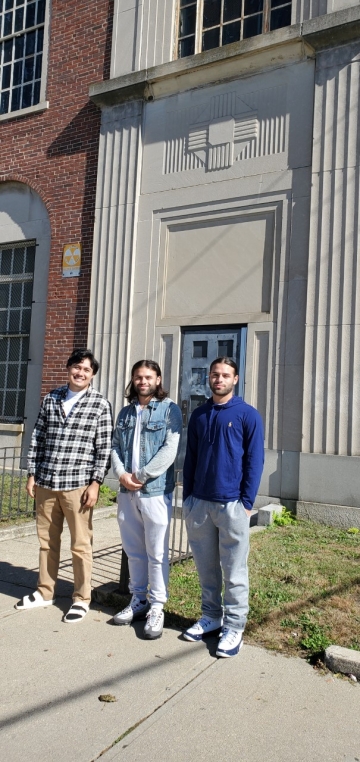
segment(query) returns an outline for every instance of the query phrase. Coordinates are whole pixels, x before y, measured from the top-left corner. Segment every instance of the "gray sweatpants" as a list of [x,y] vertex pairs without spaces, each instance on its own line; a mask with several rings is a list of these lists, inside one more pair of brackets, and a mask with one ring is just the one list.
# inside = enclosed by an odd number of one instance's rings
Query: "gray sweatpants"
[[236,630],[244,630],[247,621],[249,588],[247,560],[249,551],[249,518],[241,502],[218,503],[203,500],[190,496],[182,503],[189,541],[199,576],[202,592],[202,614],[213,619],[221,618],[223,614],[222,601],[222,575],[224,580],[224,624]]

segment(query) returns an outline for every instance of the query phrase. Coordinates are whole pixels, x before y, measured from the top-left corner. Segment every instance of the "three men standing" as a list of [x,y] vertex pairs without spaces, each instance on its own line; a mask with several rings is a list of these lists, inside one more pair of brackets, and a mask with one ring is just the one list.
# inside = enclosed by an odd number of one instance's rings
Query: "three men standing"
[[[260,481],[264,460],[264,438],[261,417],[256,410],[234,394],[239,375],[236,363],[227,357],[219,357],[211,363],[209,379],[212,398],[195,410],[190,418],[183,476],[183,507],[188,535],[202,590],[202,617],[183,634],[188,641],[198,641],[207,634],[221,632],[217,655],[224,658],[236,655],[241,647],[248,611],[248,583],[249,519]],[[112,421],[110,403],[90,385],[99,366],[90,350],[78,350],[67,360],[68,385],[52,391],[43,400],[29,449],[27,491],[36,501],[37,530],[40,543],[39,577],[37,590],[17,603],[17,610],[52,605],[59,564],[61,535],[65,516],[70,529],[74,576],[73,604],[63,620],[70,623],[80,621],[88,611],[91,595],[92,543],[92,511],[109,464]],[[160,366],[152,360],[140,360],[133,366],[126,394],[129,403],[118,415],[111,449],[113,469],[119,479],[118,519],[124,548],[129,560],[131,602],[114,617],[114,624],[123,625],[146,617],[145,638],[155,639],[162,636],[169,572],[169,538],[174,482],[174,463],[179,445],[182,422],[181,410],[163,390]],[[222,579],[225,583],[224,610],[222,604]]]
[[182,424],[181,409],[168,397],[162,386],[160,365],[151,360],[140,360],[132,367],[131,380],[125,392],[129,403],[120,412],[117,419],[112,448],[112,465],[120,483],[118,506],[118,518],[124,549],[128,557],[130,577],[129,587],[132,597],[129,605],[113,617],[116,625],[132,624],[133,620],[147,618],[144,631],[145,638],[154,639],[162,636],[164,620],[163,606],[167,599],[167,589],[169,573],[169,536],[172,507],[172,493],[175,485],[174,476],[174,462],[178,449]]
[[[216,654],[220,657],[231,657],[239,652],[247,619],[249,590],[247,561],[249,549],[249,519],[259,485],[264,463],[264,438],[262,421],[258,412],[233,393],[238,380],[238,370],[235,362],[227,357],[219,357],[211,363],[209,381],[213,397],[193,411],[189,423],[186,455],[183,472],[183,508],[190,545],[199,576],[202,592],[202,617],[183,634],[186,640],[199,641],[207,634],[221,632]],[[224,611],[222,605],[222,576],[225,584]]]
[[53,605],[60,558],[61,535],[65,516],[70,530],[74,580],[73,604],[63,620],[68,623],[80,622],[88,611],[91,597],[92,547],[92,512],[109,465],[112,429],[112,419],[110,403],[98,392],[92,388],[91,383],[100,366],[90,350],[75,350],[67,362],[68,384],[50,392],[43,400],[32,437],[28,455],[28,479],[26,488],[30,497],[35,498],[37,531],[40,544],[39,575],[37,590],[17,603],[16,609],[27,609]]

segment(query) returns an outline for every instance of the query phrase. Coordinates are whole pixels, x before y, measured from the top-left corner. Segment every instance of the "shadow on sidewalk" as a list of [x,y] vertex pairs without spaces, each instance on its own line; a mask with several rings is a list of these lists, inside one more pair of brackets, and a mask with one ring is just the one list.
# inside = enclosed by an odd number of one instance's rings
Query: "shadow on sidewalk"
[[[32,592],[37,589],[38,573],[38,569],[28,569],[22,566],[15,566],[7,562],[0,561],[0,594],[7,595],[11,597],[17,597],[17,592],[16,588],[22,588],[19,591],[19,598],[26,594],[23,590]],[[67,580],[62,579],[58,579],[56,590],[56,595],[60,597],[64,597],[68,598],[72,596],[73,588],[73,583]]]

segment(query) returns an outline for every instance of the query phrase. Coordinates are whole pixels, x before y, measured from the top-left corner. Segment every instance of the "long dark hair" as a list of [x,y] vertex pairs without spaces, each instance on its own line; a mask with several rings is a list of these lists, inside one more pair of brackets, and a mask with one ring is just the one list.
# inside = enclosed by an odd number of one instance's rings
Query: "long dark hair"
[[[130,403],[135,400],[138,396],[135,388],[133,382],[133,377],[136,370],[141,367],[145,367],[155,371],[157,377],[161,377],[161,370],[159,365],[155,361],[143,359],[136,362],[133,366],[131,372],[131,380],[128,384],[125,390],[125,397]],[[164,399],[168,396],[168,392],[163,389],[162,385],[162,381],[160,381],[160,385],[156,387],[156,390],[153,396],[160,401]]]

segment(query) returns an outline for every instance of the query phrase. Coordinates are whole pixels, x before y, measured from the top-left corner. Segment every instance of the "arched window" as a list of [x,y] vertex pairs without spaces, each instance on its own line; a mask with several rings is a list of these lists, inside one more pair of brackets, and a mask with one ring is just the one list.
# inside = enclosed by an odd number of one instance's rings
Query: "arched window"
[[38,194],[25,183],[9,181],[0,183],[0,406],[0,447],[8,446],[15,436],[17,446],[24,430],[24,447],[28,443],[37,415],[40,402],[45,334],[50,243],[50,220],[44,203]]
[[22,422],[24,418],[25,397],[26,389],[33,288],[33,281],[36,240],[0,245],[0,421],[15,422]]

